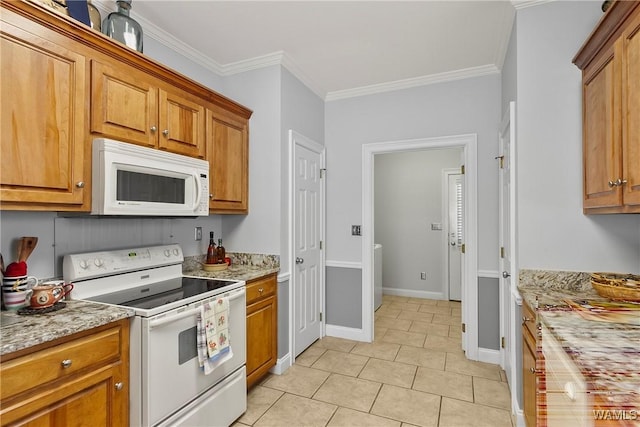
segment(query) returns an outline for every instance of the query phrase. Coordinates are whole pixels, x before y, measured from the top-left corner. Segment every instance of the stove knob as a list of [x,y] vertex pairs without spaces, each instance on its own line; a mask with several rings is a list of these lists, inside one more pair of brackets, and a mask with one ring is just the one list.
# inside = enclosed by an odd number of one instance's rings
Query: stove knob
[[99,268],[104,266],[104,260],[100,259],[101,258],[97,258],[94,260],[94,264]]
[[167,250],[164,250],[164,253],[166,257],[168,257],[172,254],[171,253],[169,249],[165,249]]
[[176,248],[174,249],[173,250],[173,254],[176,256],[178,256],[179,252],[177,248]]
[[85,260],[80,260],[79,264],[80,268],[85,269],[87,269],[89,267],[89,263]]

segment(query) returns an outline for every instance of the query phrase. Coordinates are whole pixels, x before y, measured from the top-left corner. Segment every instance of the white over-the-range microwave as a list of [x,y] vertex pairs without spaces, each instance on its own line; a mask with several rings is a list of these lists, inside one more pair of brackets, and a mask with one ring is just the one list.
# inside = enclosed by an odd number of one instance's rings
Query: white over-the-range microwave
[[92,215],[170,216],[206,216],[209,212],[209,163],[204,160],[107,139],[100,138],[93,141],[92,158]]

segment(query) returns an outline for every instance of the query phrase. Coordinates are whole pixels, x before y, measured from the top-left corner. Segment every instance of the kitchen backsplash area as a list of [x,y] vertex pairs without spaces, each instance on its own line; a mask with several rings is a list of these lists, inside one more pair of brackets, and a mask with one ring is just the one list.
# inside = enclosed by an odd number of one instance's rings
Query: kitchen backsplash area
[[39,277],[58,277],[62,275],[62,259],[65,254],[177,243],[182,247],[185,257],[205,253],[208,245],[208,239],[204,238],[200,241],[194,240],[194,231],[196,226],[202,227],[207,237],[209,231],[214,231],[216,239],[220,236],[225,244],[222,232],[222,222],[220,216],[214,215],[201,218],[138,218],[90,217],[86,216],[70,217],[59,216],[53,212],[1,211],[0,232],[1,252],[6,264],[12,262],[16,256],[17,241],[23,236],[38,236],[38,244],[28,260],[29,274]]

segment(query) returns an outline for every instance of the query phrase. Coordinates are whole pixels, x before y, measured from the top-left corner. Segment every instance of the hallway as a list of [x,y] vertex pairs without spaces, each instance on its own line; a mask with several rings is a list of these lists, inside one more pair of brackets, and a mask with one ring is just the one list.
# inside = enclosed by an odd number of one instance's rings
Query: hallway
[[249,391],[247,411],[233,426],[245,426],[426,426],[453,427],[472,426],[511,427],[510,394],[505,374],[497,365],[467,360],[460,348],[461,307],[459,302],[441,301],[385,295],[381,306],[375,314],[375,340],[371,344],[329,337],[319,340],[300,355],[293,366],[282,375],[271,375]]

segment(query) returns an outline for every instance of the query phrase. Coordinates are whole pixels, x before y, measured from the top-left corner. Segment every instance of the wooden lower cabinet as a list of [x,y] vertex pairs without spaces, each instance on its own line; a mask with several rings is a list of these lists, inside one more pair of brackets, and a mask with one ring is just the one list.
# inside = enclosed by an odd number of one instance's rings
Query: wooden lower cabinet
[[525,301],[522,307],[523,318],[522,327],[522,374],[523,396],[523,409],[525,421],[527,427],[534,427],[538,425],[538,421],[543,418],[539,412],[538,401],[538,393],[539,385],[542,381],[540,377],[540,364],[538,360],[538,337],[539,337],[535,312]]
[[247,306],[246,310],[247,320],[247,360],[246,364],[247,374],[247,387],[250,387],[266,375],[271,368],[276,364],[277,358],[277,286],[276,273],[247,282]]
[[129,422],[129,318],[39,346],[32,352],[21,352],[5,355],[0,366],[1,397],[0,422],[2,426],[18,425],[37,426],[70,426],[79,425],[102,426],[124,426]]

